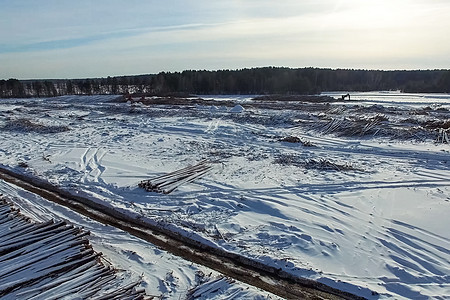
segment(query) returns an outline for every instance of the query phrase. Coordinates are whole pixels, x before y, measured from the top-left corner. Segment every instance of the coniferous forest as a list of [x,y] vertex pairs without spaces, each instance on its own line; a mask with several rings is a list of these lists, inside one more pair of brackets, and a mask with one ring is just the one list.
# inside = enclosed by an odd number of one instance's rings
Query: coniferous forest
[[416,70],[408,71],[404,70],[394,71],[342,69],[300,68],[265,67],[248,69],[211,71],[203,70],[189,70],[181,72],[162,72],[158,74],[79,79],[22,80],[12,79],[0,80],[0,97],[5,98],[16,97],[47,97],[77,94],[81,95],[110,94],[159,95],[170,94],[286,94],[317,94],[324,91],[364,91],[397,90],[404,92],[450,93],[450,70]]

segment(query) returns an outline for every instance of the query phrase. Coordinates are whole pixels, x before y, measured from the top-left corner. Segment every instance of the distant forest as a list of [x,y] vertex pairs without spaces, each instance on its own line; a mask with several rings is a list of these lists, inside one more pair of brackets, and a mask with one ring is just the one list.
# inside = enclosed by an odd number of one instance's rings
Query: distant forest
[[402,71],[361,70],[345,69],[300,68],[265,67],[248,69],[211,71],[203,70],[191,70],[180,72],[162,72],[158,74],[81,79],[16,80],[16,79],[0,80],[0,97],[4,98],[15,97],[48,97],[64,95],[130,94],[136,95],[205,94],[315,94],[325,91],[356,91],[399,90],[405,92],[433,92],[450,93],[450,70],[424,70]]

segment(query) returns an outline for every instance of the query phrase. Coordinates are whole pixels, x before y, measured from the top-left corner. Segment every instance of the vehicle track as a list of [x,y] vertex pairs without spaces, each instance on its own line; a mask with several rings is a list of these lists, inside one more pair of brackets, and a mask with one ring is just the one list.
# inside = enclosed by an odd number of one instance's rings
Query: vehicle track
[[251,260],[240,255],[206,245],[160,226],[133,218],[115,209],[69,193],[42,180],[15,173],[7,169],[0,167],[0,179],[20,187],[53,202],[66,206],[75,211],[102,223],[116,227],[145,240],[173,254],[195,263],[206,266],[232,278],[262,289],[287,299],[363,299],[363,298],[331,287],[313,280],[297,277],[283,271]]

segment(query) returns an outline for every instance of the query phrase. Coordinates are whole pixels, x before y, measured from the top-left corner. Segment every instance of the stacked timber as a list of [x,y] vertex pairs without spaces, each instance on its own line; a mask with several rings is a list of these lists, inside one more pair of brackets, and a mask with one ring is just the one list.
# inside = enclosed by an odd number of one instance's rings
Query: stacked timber
[[110,266],[104,265],[100,259],[102,254],[94,251],[85,237],[90,233],[61,221],[50,221],[42,223],[34,223],[12,207],[10,203],[0,196],[0,299],[7,299],[88,299],[144,299],[145,291],[139,287],[140,282],[131,282],[124,277],[118,275],[117,271]]
[[207,160],[203,160],[195,165],[191,166],[160,176],[148,180],[144,180],[139,183],[138,186],[148,191],[166,194],[170,194],[172,192],[177,188],[182,185],[193,181],[207,174],[212,168],[211,163]]

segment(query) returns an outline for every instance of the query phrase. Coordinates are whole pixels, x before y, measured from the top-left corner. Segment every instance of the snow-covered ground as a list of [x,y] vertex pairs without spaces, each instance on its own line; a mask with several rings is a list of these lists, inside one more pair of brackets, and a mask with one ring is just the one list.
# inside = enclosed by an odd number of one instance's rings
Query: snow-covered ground
[[[191,293],[202,296],[197,299],[256,299],[260,300],[281,299],[274,295],[237,281],[233,281],[210,269],[185,260],[160,249],[153,245],[112,226],[105,225],[72,211],[65,207],[46,200],[39,196],[0,180],[0,193],[5,195],[8,200],[14,203],[14,208],[19,208],[21,213],[37,222],[45,222],[51,220],[65,220],[90,232],[88,238],[95,251],[103,253],[103,259],[106,259],[106,264],[111,265],[116,269],[121,280],[125,283],[142,282],[138,287],[145,288],[147,295],[156,299],[184,299]],[[48,296],[37,297],[45,300]]]
[[[307,277],[365,297],[444,298],[450,294],[450,144],[434,143],[439,133],[438,128],[450,119],[450,97],[423,95],[415,102],[416,96],[372,93],[365,100],[327,105],[305,104],[304,110],[264,110],[250,107],[251,99],[243,97],[236,98],[237,107],[197,105],[179,106],[145,106],[138,103],[118,103],[113,96],[74,97],[70,96],[47,99],[1,99],[0,104],[0,163],[21,172],[28,172],[74,192],[94,197],[124,210],[137,213],[146,218],[173,224],[181,231],[195,233],[221,248],[247,256],[297,275]],[[168,195],[147,192],[136,186],[140,181],[196,164],[203,159],[209,159],[214,169],[204,177],[184,185]],[[196,271],[185,264],[176,262],[147,264],[156,257],[134,259],[145,261],[140,268],[157,268],[162,265],[159,275],[169,269],[192,274]],[[133,247],[140,242],[122,243],[118,236],[117,247],[133,256]],[[346,127],[368,119],[358,135],[350,135]],[[171,288],[155,284],[154,295]],[[298,137],[300,144],[282,140],[287,137]],[[7,193],[10,189],[4,184],[0,184],[0,193]],[[105,237],[114,246],[115,235],[111,233]],[[176,275],[179,280],[189,282],[183,275]],[[229,101],[232,97],[221,97]]]

